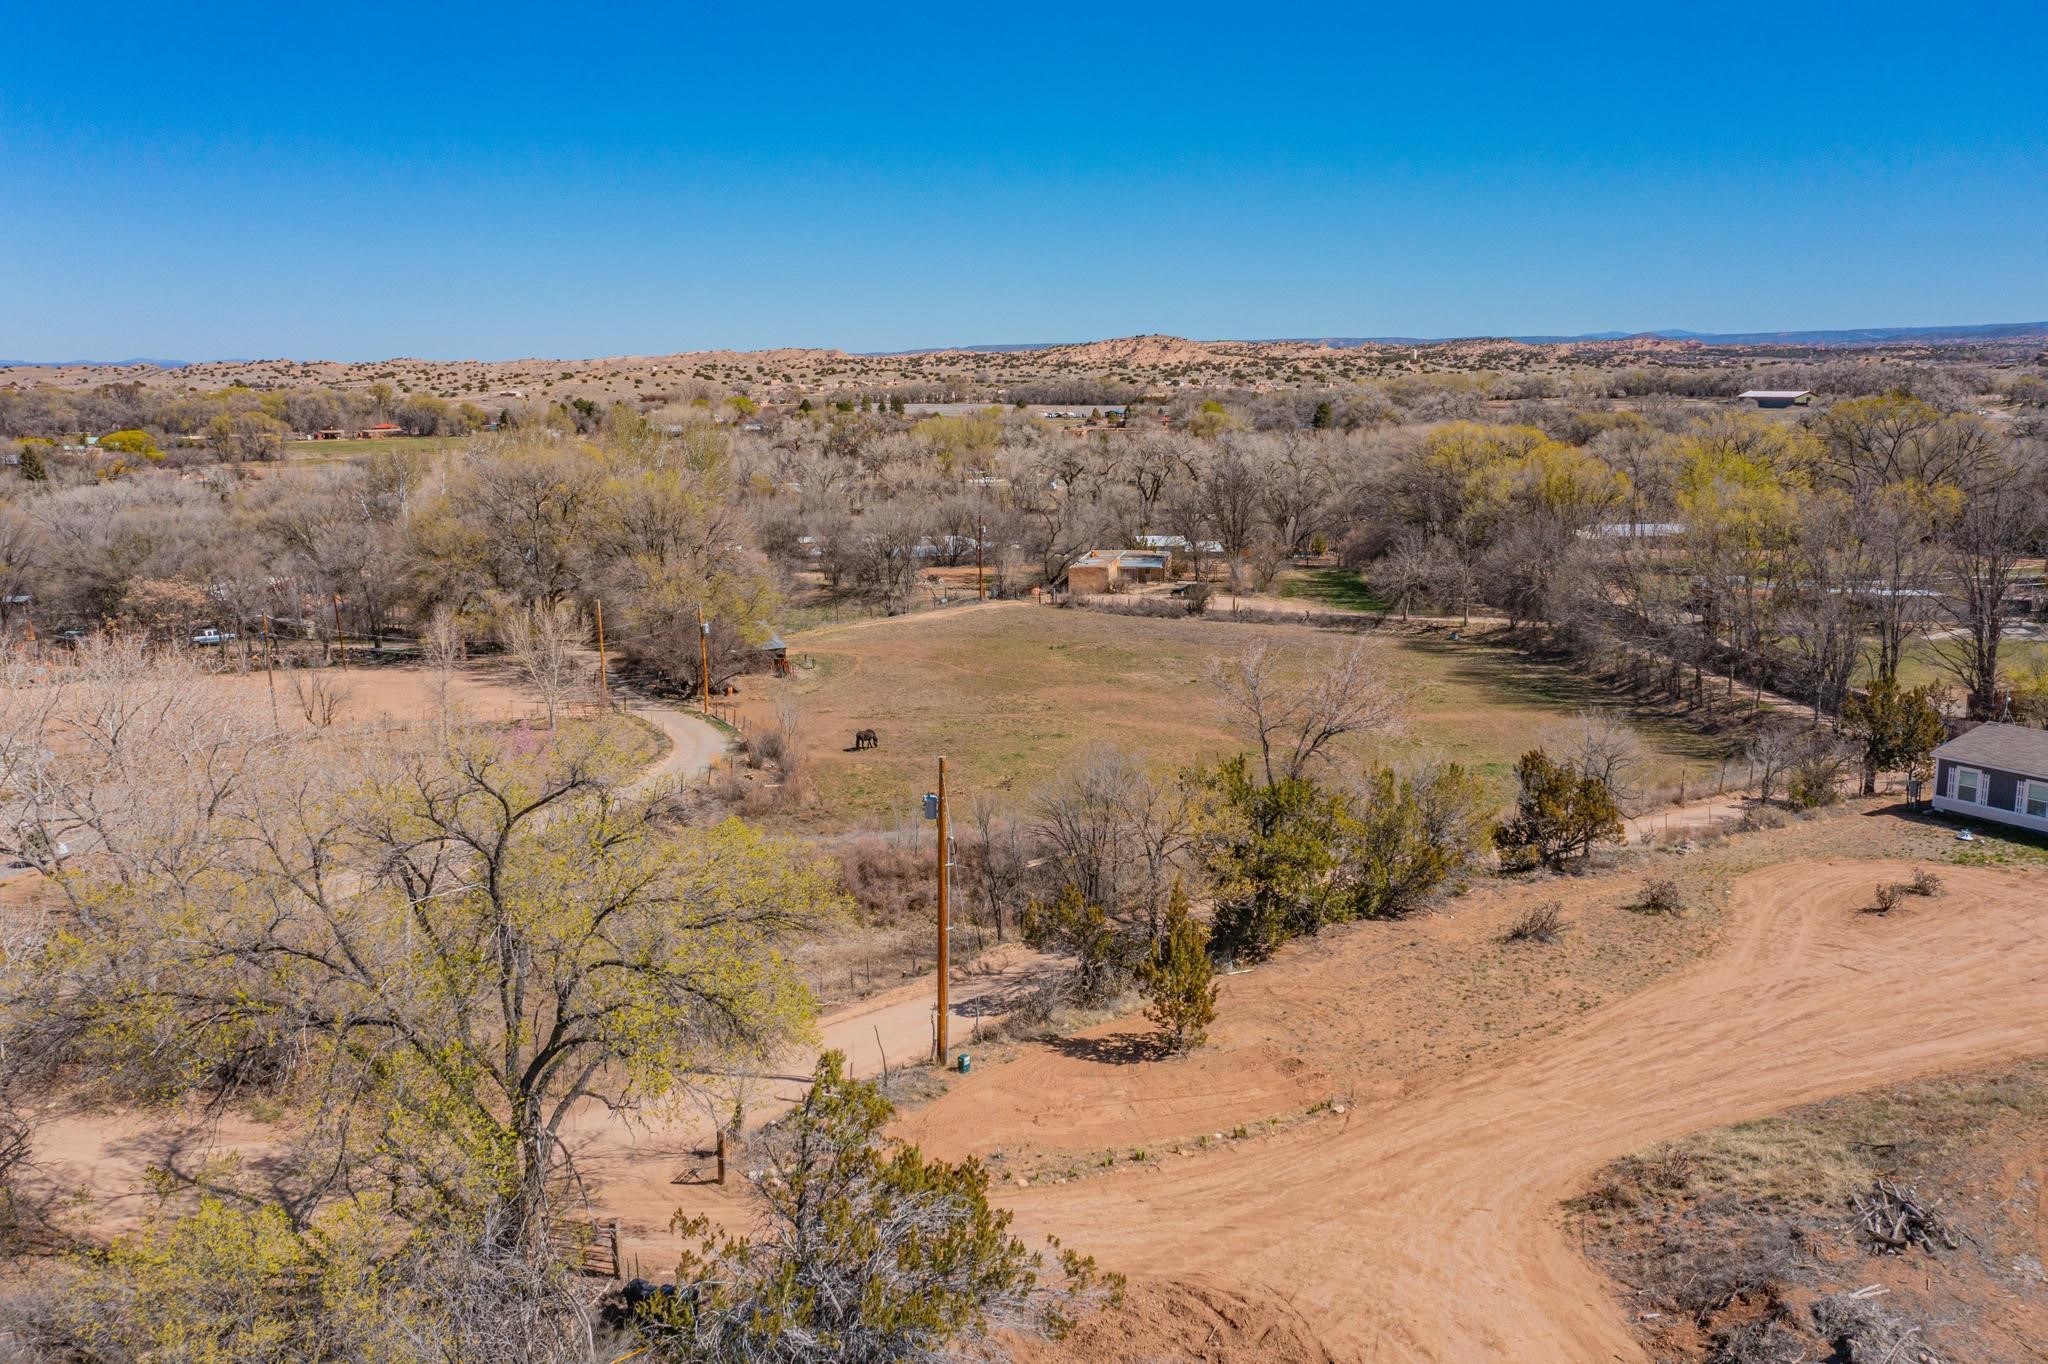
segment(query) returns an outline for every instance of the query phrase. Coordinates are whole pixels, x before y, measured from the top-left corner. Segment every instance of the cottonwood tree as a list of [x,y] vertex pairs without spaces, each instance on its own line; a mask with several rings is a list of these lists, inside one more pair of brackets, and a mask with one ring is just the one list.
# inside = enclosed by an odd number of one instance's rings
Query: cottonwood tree
[[1961,511],[1962,493],[1954,487],[1931,488],[1915,483],[1887,485],[1858,496],[1856,507],[1856,528],[1861,551],[1857,561],[1858,578],[1850,591],[1871,635],[1872,671],[1878,679],[1896,679],[1908,644],[1926,633],[1937,615],[1939,555],[1936,548],[1938,528],[1953,521]]
[[1139,917],[1149,938],[1158,938],[1158,914],[1174,870],[1192,842],[1192,804],[1184,781],[1147,768],[1135,755],[1106,747],[1092,750],[1066,766],[1033,798],[1029,828],[1052,858],[1054,880],[1073,884],[1086,901],[1104,906],[1118,917]]
[[467,655],[466,631],[460,614],[445,606],[434,609],[420,638],[420,652],[430,671],[438,721],[444,736],[456,720],[453,693],[454,679]]
[[2014,461],[2001,469],[2000,475],[1968,489],[1960,512],[1942,533],[1942,546],[1948,584],[1942,603],[1953,627],[1933,644],[1935,654],[1964,690],[1972,717],[1995,718],[1998,707],[2000,648],[2011,607],[2009,595],[2024,556],[2031,551],[2048,515],[2040,469]]
[[580,615],[570,603],[558,602],[524,607],[513,605],[500,614],[497,628],[500,640],[522,676],[543,699],[549,728],[555,728],[559,707],[578,696],[588,684],[591,670],[582,653],[586,635]]
[[1377,650],[1363,642],[1354,643],[1329,660],[1305,659],[1298,662],[1302,675],[1290,676],[1292,662],[1262,642],[1250,644],[1233,658],[1211,664],[1208,677],[1226,721],[1254,740],[1266,782],[1301,778],[1328,755],[1329,746],[1343,736],[1356,733],[1384,733],[1396,728],[1406,710],[1405,696],[1385,679]]
[[1619,808],[1630,813],[1642,798],[1641,775],[1647,759],[1640,739],[1629,723],[1607,710],[1582,709],[1557,729],[1546,744],[1544,750],[1582,777],[1596,779],[1606,786]]
[[630,762],[596,727],[564,729],[534,754],[501,754],[477,736],[304,762],[277,757],[215,803],[203,821],[213,857],[86,883],[79,929],[8,965],[11,982],[40,981],[41,1011],[71,1028],[75,1057],[114,1092],[220,1095],[251,1084],[277,1087],[306,1125],[294,1179],[300,1208],[339,1197],[414,1226],[527,1257],[551,1255],[550,1224],[575,1169],[566,1125],[587,1104],[628,1109],[671,1099],[702,1073],[762,1064],[806,1029],[809,999],[779,949],[837,899],[808,861],[734,822],[695,831],[670,826],[661,793],[625,794]]

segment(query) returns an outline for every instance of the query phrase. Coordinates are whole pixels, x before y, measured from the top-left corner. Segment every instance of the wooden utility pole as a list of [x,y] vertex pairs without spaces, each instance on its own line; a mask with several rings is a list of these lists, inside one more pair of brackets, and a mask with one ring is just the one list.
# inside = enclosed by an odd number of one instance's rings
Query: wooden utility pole
[[331,596],[332,617],[337,658],[341,667],[345,669],[347,665],[345,639],[342,632],[339,610],[340,598],[338,593]]
[[602,602],[599,600],[594,603],[597,644],[599,655],[599,680],[602,704],[609,705],[607,656],[603,621]]
[[984,544],[987,528],[985,524],[979,524],[977,528],[977,599],[983,601],[987,600],[983,582],[984,550]]
[[946,759],[942,754],[938,759],[937,814],[938,857],[937,862],[937,989],[936,1060],[941,1067],[945,1064],[948,1050],[949,992],[949,830],[946,785]]
[[702,712],[707,718],[710,714],[709,703],[711,680],[709,670],[708,652],[709,624],[704,620],[701,605],[697,609],[700,646],[700,698]]
[[263,617],[263,644],[266,679],[273,716],[273,727],[278,728],[280,723],[274,677],[272,640],[271,635],[271,619],[266,607]]

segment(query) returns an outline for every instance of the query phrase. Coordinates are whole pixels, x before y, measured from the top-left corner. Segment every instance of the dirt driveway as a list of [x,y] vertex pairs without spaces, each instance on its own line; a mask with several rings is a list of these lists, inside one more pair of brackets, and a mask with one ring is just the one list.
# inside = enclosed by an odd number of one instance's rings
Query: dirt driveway
[[1110,1349],[1104,1338],[1171,1318],[1178,1298],[1191,1318],[1207,1319],[1221,1284],[1247,1309],[1295,1324],[1322,1347],[1339,1360],[1575,1362],[1643,1359],[1603,1280],[1565,1236],[1557,1207],[1606,1161],[1661,1140],[1881,1083],[2048,1050],[2048,882],[2037,873],[1950,870],[1948,894],[1883,919],[1858,913],[1879,876],[1904,876],[1905,866],[1848,860],[1772,867],[1738,883],[1730,944],[1709,961],[1590,1014],[1569,1030],[1427,1090],[1264,1139],[1058,1186],[1002,1189],[1022,1229],[1049,1232],[1132,1276],[1144,1312],[1086,1335],[1062,1359],[1144,1358],[1147,1341]]

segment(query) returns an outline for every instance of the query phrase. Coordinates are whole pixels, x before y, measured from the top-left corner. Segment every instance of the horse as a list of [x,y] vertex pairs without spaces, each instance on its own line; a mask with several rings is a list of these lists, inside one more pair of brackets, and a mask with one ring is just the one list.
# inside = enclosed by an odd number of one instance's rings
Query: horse
[[856,751],[878,747],[879,742],[877,732],[872,729],[861,729],[855,733],[853,746]]

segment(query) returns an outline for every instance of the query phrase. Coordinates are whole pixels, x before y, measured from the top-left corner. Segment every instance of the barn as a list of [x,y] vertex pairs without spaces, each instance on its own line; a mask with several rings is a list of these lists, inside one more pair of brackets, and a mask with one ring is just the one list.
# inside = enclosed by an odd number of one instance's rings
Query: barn
[[1739,400],[1752,401],[1758,408],[1777,409],[1808,405],[1814,395],[1807,390],[1748,390],[1737,395]]
[[1933,803],[1937,810],[2048,833],[2048,731],[2013,724],[1987,723],[1973,728],[1935,750],[1935,783]]

